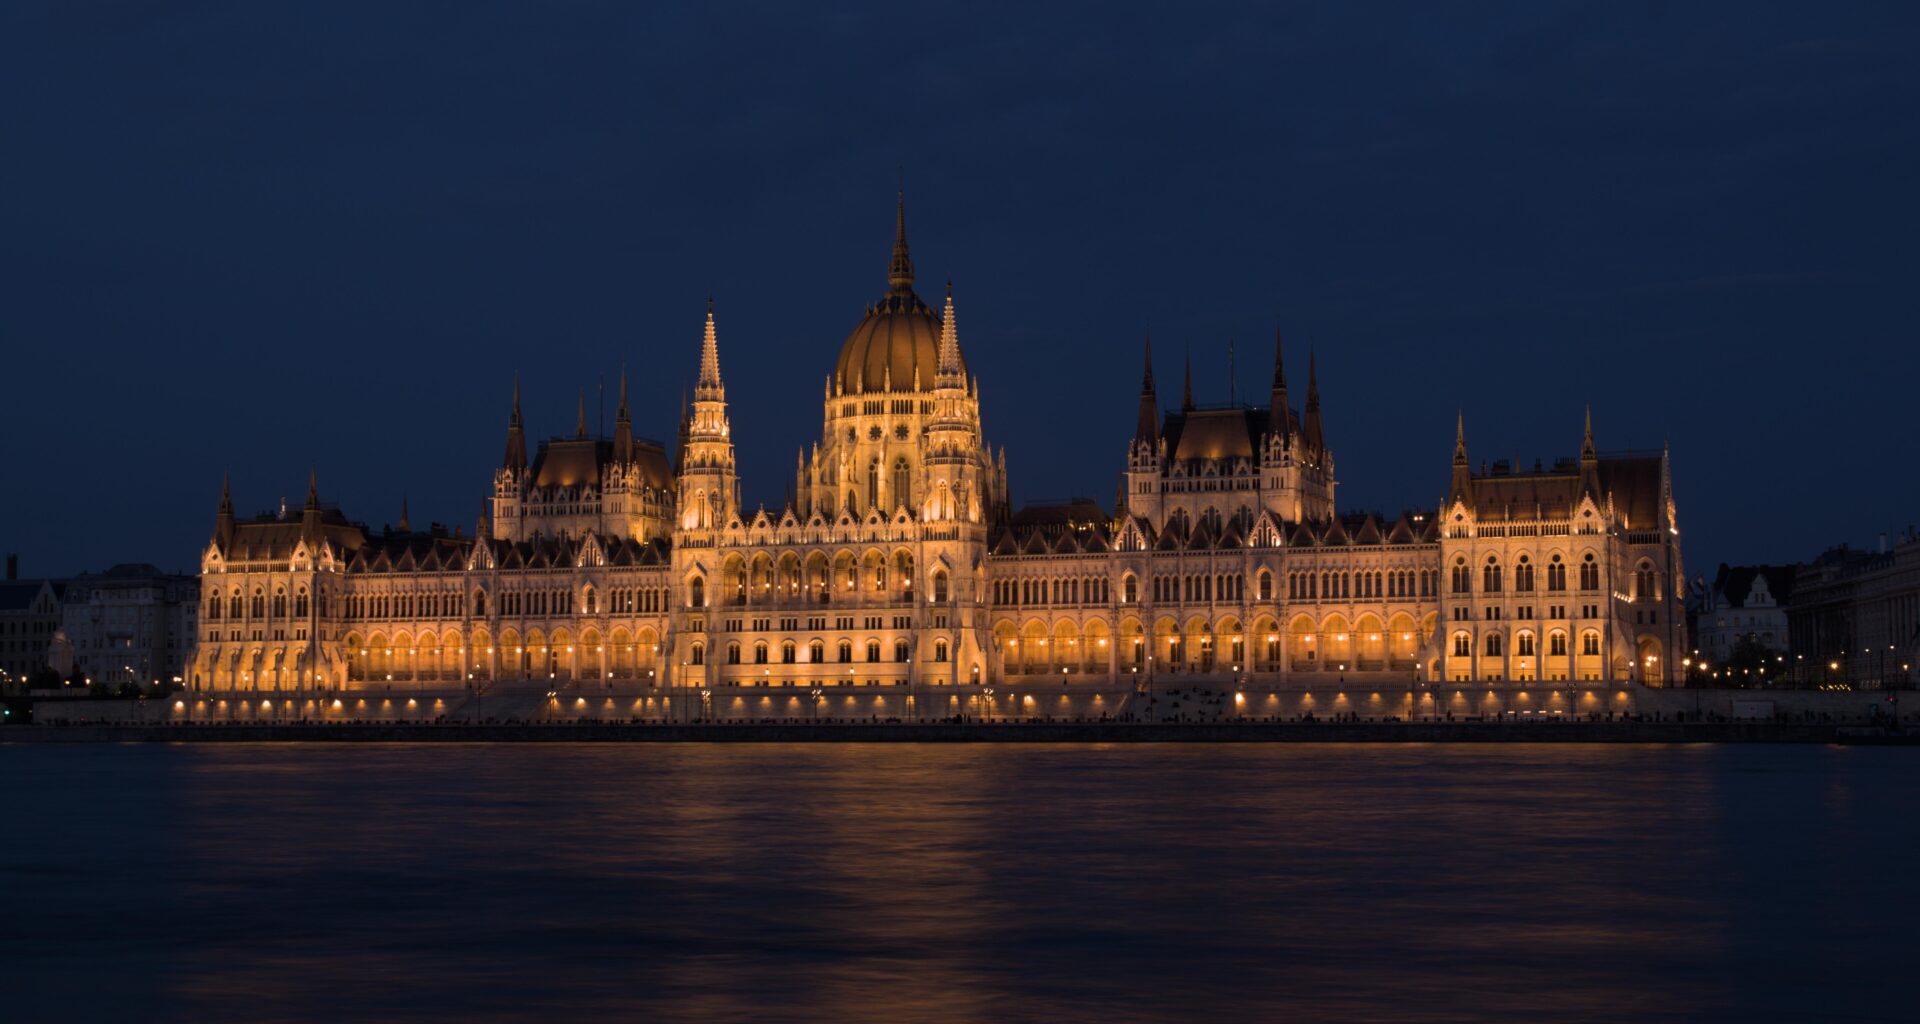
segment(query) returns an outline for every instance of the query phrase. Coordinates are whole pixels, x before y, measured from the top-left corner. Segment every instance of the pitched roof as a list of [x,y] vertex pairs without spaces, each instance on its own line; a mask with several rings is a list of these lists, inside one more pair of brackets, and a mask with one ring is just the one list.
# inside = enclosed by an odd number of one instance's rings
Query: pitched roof
[[1765,565],[1743,566],[1730,566],[1723,563],[1719,567],[1713,586],[1726,606],[1732,608],[1743,608],[1752,591],[1756,578],[1764,577],[1767,589],[1776,604],[1783,606],[1790,602],[1797,573],[1797,566],[1771,566]]

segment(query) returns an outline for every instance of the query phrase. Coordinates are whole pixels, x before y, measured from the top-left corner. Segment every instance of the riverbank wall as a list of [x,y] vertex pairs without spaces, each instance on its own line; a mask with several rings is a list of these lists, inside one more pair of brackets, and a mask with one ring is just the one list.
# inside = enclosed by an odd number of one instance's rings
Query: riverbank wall
[[1606,722],[1394,722],[1044,723],[860,723],[618,724],[583,721],[570,723],[473,724],[421,723],[351,724],[199,724],[37,725],[0,728],[0,743],[275,742],[775,742],[951,743],[956,742],[1084,743],[1664,743],[1788,743],[1920,745],[1920,731],[1822,723],[1622,721]]

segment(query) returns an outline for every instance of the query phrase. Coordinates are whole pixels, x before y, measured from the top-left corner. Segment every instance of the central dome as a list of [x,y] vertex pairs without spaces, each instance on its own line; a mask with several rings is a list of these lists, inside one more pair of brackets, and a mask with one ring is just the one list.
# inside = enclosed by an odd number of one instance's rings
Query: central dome
[[889,272],[890,292],[866,312],[860,324],[847,336],[834,371],[839,390],[848,394],[885,392],[889,387],[897,393],[916,389],[931,392],[938,367],[938,347],[941,328],[939,317],[913,290],[913,269],[906,245],[903,198],[897,211],[896,236]]
[[841,389],[844,393],[878,392],[914,390],[917,377],[919,391],[932,390],[938,365],[937,349],[940,330],[939,319],[911,289],[891,293],[869,310],[844,343],[835,371]]

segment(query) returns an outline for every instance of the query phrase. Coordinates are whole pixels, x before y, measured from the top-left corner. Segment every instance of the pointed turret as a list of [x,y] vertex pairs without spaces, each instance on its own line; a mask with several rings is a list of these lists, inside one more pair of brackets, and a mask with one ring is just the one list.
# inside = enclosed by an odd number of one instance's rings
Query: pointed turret
[[1463,501],[1467,499],[1471,486],[1471,468],[1464,431],[1464,415],[1463,411],[1458,414],[1456,429],[1456,443],[1452,460],[1452,475],[1449,501]]
[[397,529],[403,533],[411,532],[408,502],[406,495],[403,493],[402,501]]
[[579,391],[575,438],[584,441],[588,436],[585,416],[584,389]]
[[627,382],[624,367],[622,367],[619,380],[619,396],[615,427],[613,457],[615,462],[623,465],[632,461],[632,433],[627,394]]
[[1325,451],[1325,443],[1317,381],[1317,362],[1315,353],[1310,348],[1309,376],[1308,391],[1303,420],[1303,437],[1306,447],[1315,453],[1315,458]]
[[317,470],[310,469],[309,486],[302,514],[302,535],[309,538],[317,536],[321,518],[321,511],[317,488]]
[[[957,322],[951,284],[949,280],[947,290],[937,351],[938,365],[936,387],[964,388],[966,383],[957,334]],[[918,380],[914,384],[918,390]]]
[[719,363],[713,301],[710,296],[703,331],[700,373],[695,387],[692,414],[683,429],[680,492],[682,526],[707,529],[723,525],[738,512],[738,491],[733,448]]
[[223,477],[221,497],[216,517],[215,537],[223,547],[230,541],[234,531],[235,521],[234,509],[230,489],[230,474],[223,473]]
[[1276,327],[1274,367],[1270,391],[1269,432],[1284,439],[1290,435],[1291,421],[1284,365],[1283,347],[1280,330]]
[[491,539],[491,531],[489,525],[489,504],[487,499],[482,498],[474,529],[475,538],[483,541]]
[[695,401],[724,401],[724,390],[721,377],[717,349],[717,335],[714,316],[714,301],[710,295],[704,328],[700,369],[695,391]]
[[1182,411],[1193,411],[1194,405],[1192,383],[1191,358],[1189,353],[1186,358],[1183,390]]
[[520,405],[520,388],[516,372],[513,382],[513,394],[505,453],[503,459],[503,468],[517,472],[524,471],[527,465],[527,458],[523,424]]
[[1150,442],[1158,436],[1159,416],[1153,372],[1150,336],[1146,339],[1142,388],[1140,396],[1136,435],[1137,440]]
[[1593,436],[1590,404],[1586,409],[1585,416],[1582,447],[1579,460],[1583,493],[1598,499],[1600,495],[1600,487],[1598,477],[1598,458]]
[[889,285],[894,292],[911,292],[914,277],[913,268],[909,253],[906,233],[904,211],[904,190],[898,194],[896,225],[896,237],[889,266]]

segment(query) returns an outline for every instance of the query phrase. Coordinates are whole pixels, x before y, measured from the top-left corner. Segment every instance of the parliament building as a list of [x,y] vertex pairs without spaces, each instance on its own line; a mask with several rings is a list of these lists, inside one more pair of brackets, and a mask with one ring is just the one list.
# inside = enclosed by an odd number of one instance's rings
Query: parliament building
[[202,563],[202,602],[189,685],[204,695],[449,693],[527,684],[555,694],[754,693],[760,688],[904,687],[921,694],[1009,686],[1123,689],[1191,684],[1276,691],[1463,683],[1670,684],[1685,644],[1679,538],[1667,454],[1600,454],[1588,418],[1577,456],[1542,464],[1473,466],[1461,423],[1441,504],[1391,518],[1341,511],[1313,361],[1296,410],[1278,340],[1265,406],[1196,407],[1189,383],[1178,405],[1162,406],[1149,346],[1133,434],[1109,449],[1121,480],[1113,510],[1091,501],[1013,508],[1006,449],[989,446],[950,291],[937,309],[917,293],[901,206],[884,295],[866,310],[840,349],[823,390],[823,431],[799,455],[784,508],[742,507],[717,325],[710,302],[699,343],[699,378],[672,450],[634,434],[623,378],[612,437],[589,433],[583,404],[573,433],[530,444],[516,386],[503,455],[474,530],[366,529],[308,491],[303,508],[239,519],[225,489]]

